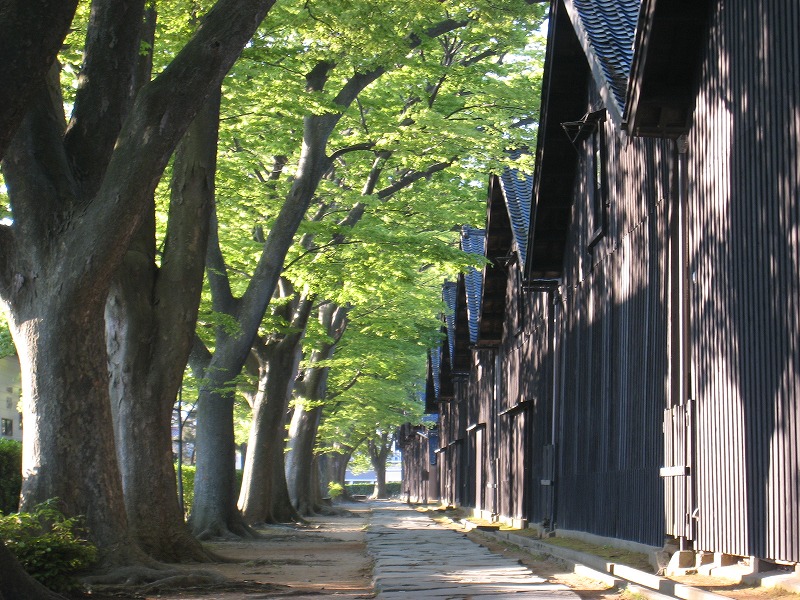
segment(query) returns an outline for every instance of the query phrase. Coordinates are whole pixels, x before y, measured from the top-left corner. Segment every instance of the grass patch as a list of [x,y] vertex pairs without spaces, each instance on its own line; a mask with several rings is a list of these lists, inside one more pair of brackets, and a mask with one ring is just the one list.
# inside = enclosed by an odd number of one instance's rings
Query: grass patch
[[646,554],[638,552],[608,546],[595,544],[574,538],[564,537],[552,537],[539,540],[544,543],[585,553],[594,555],[615,563],[624,565],[650,573],[653,571]]

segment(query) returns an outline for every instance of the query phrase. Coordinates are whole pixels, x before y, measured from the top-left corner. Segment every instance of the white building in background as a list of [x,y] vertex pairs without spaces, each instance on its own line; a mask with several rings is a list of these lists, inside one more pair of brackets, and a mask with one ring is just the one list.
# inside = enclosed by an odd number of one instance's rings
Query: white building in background
[[[393,451],[387,459],[386,478],[386,483],[402,482],[402,477],[401,465],[402,463],[402,455],[399,449],[395,447]],[[362,483],[373,484],[376,482],[376,473],[372,470],[356,474],[347,468],[345,476],[345,484],[358,484]]]
[[18,409],[21,392],[21,384],[19,363],[16,354],[0,358],[0,438],[8,438],[22,441],[22,416]]

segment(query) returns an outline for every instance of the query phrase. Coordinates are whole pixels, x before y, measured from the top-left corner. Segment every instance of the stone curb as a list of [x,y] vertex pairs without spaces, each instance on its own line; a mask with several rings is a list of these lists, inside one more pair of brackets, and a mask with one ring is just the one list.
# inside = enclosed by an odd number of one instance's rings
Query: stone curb
[[[727,597],[675,582],[669,579],[626,566],[613,563],[596,556],[547,544],[538,540],[504,531],[478,530],[480,534],[502,541],[506,541],[529,551],[551,557],[566,563],[575,573],[600,582],[611,587],[640,594],[652,600],[662,600],[666,598],[680,598],[684,600],[731,600]],[[462,523],[452,522],[458,525]]]

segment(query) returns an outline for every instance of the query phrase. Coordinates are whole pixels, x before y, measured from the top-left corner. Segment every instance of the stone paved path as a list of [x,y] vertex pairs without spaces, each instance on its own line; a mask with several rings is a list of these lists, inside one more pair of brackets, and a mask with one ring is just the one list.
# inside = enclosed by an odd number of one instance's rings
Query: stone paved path
[[549,583],[515,561],[493,553],[471,541],[462,533],[442,527],[426,516],[400,504],[385,504],[374,508],[367,536],[368,553],[375,559],[373,576],[378,598],[384,600],[496,600],[500,598],[510,598],[514,600],[577,600],[578,596],[562,585]]

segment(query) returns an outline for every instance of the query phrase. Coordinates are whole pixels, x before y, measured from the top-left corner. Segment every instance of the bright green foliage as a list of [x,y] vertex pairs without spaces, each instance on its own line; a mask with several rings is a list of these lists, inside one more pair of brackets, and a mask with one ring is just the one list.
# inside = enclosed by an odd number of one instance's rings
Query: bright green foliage
[[88,567],[97,559],[97,549],[86,540],[76,518],[65,518],[56,507],[58,500],[51,500],[35,507],[32,513],[16,513],[0,517],[0,537],[6,546],[16,557],[28,573],[48,588],[60,592],[66,592],[80,587],[74,575]]
[[[337,232],[337,223],[355,203],[365,202],[374,219],[373,225],[358,224],[357,240],[367,237],[380,225],[388,229],[400,222],[407,223],[407,240],[398,235],[392,243],[426,244],[425,237],[454,238],[441,233],[464,223],[482,224],[487,174],[511,162],[506,151],[534,144],[536,127],[515,125],[536,121],[541,46],[532,43],[544,9],[521,1],[463,4],[430,0],[412,3],[387,1],[363,2],[335,0],[321,3],[281,2],[269,15],[258,36],[226,79],[217,181],[220,236],[230,270],[234,294],[242,291],[262,246],[253,228],[268,230],[285,197],[298,163],[305,116],[341,111],[333,101],[345,80],[378,68],[386,72],[346,110],[328,145],[328,154],[336,156],[334,168],[319,187],[310,215],[321,213],[323,218],[306,222],[300,232],[313,234],[322,253],[331,252],[329,237]],[[420,35],[420,43],[410,50],[409,34],[423,32],[449,19],[468,25],[436,38]],[[323,91],[309,91],[306,75],[322,64],[330,67]],[[287,260],[302,270],[318,253],[307,255],[308,248],[297,246]],[[379,155],[381,159],[374,193],[364,197],[363,189]],[[408,191],[391,201],[386,194],[405,181]],[[330,276],[324,286],[346,283]],[[447,174],[430,170],[447,164]],[[292,278],[305,279],[292,267]],[[375,269],[375,260],[364,265]]]
[[10,513],[18,510],[21,485],[21,443],[14,440],[6,439],[0,439],[0,513]]
[[335,500],[339,498],[343,493],[343,487],[338,483],[334,482],[330,482],[328,486],[328,495],[331,499]]
[[357,448],[365,450],[361,451],[357,450],[351,457],[348,463],[348,469],[352,474],[357,475],[368,472],[368,471],[372,470],[372,466],[370,458],[366,452],[367,451],[363,443]]
[[193,504],[194,492],[195,466],[191,465],[182,465],[181,470],[182,479],[183,499],[184,513],[187,518],[190,513]]
[[3,357],[14,355],[16,351],[6,318],[4,314],[0,314],[0,358],[5,358]]
[[[509,150],[534,147],[544,43],[538,32],[545,12],[545,4],[516,0],[466,2],[431,0],[319,1],[287,0],[277,3],[224,82],[216,190],[220,239],[234,295],[242,294],[262,250],[264,238],[287,195],[300,161],[304,121],[314,114],[343,113],[326,149],[334,164],[316,191],[314,203],[299,233],[308,234],[305,244],[296,244],[287,257],[285,273],[298,290],[306,287],[319,299],[350,307],[348,328],[331,362],[328,405],[321,435],[325,444],[356,443],[380,428],[385,431],[421,415],[416,389],[424,377],[425,351],[439,340],[442,281],[476,262],[457,250],[460,224],[484,225],[487,175],[509,164],[529,172],[531,154],[512,161]],[[162,70],[195,27],[212,0],[173,0],[156,3],[158,26],[154,48],[154,72]],[[233,333],[239,327],[234,317],[211,310],[207,292],[197,334],[213,353],[214,328],[220,326]],[[83,3],[62,60],[68,72],[77,72],[82,42],[87,3]],[[346,110],[334,100],[344,84],[355,76],[381,72]],[[285,329],[285,324],[268,313],[260,332],[266,335]],[[350,210],[363,203],[365,212],[354,228],[341,223]],[[326,335],[312,326],[305,338],[305,350],[317,347]],[[314,89],[307,76],[324,66],[325,84]],[[166,177],[158,190],[158,206],[167,206]],[[446,23],[459,24],[443,34],[425,35]],[[165,218],[159,211],[159,239],[163,241]],[[229,385],[253,385],[240,376]]]
[[[234,295],[243,293],[261,251],[264,238],[287,195],[298,168],[304,124],[311,115],[343,113],[326,146],[334,164],[317,189],[314,202],[300,231],[307,238],[288,253],[284,275],[300,290],[306,286],[316,298],[350,307],[349,326],[330,366],[331,413],[346,413],[344,406],[386,403],[393,418],[359,413],[373,427],[383,419],[388,425],[416,413],[413,385],[423,377],[425,351],[438,341],[441,283],[476,261],[458,251],[458,227],[465,223],[481,226],[484,220],[487,176],[509,164],[529,170],[529,156],[513,161],[508,152],[535,144],[543,43],[538,34],[545,7],[520,0],[473,3],[328,0],[312,3],[288,0],[274,8],[225,81],[217,181],[219,234]],[[348,81],[368,73],[381,73],[345,110],[334,99]],[[213,352],[212,330],[221,321],[205,300],[199,335]],[[304,341],[306,350],[317,347],[326,335],[311,327]],[[265,337],[281,329],[284,325],[268,315],[260,330]],[[359,204],[365,210],[354,228],[342,221]],[[442,34],[424,35],[447,23],[456,25]],[[190,12],[181,1],[175,16]],[[316,81],[309,73],[325,74]]]

